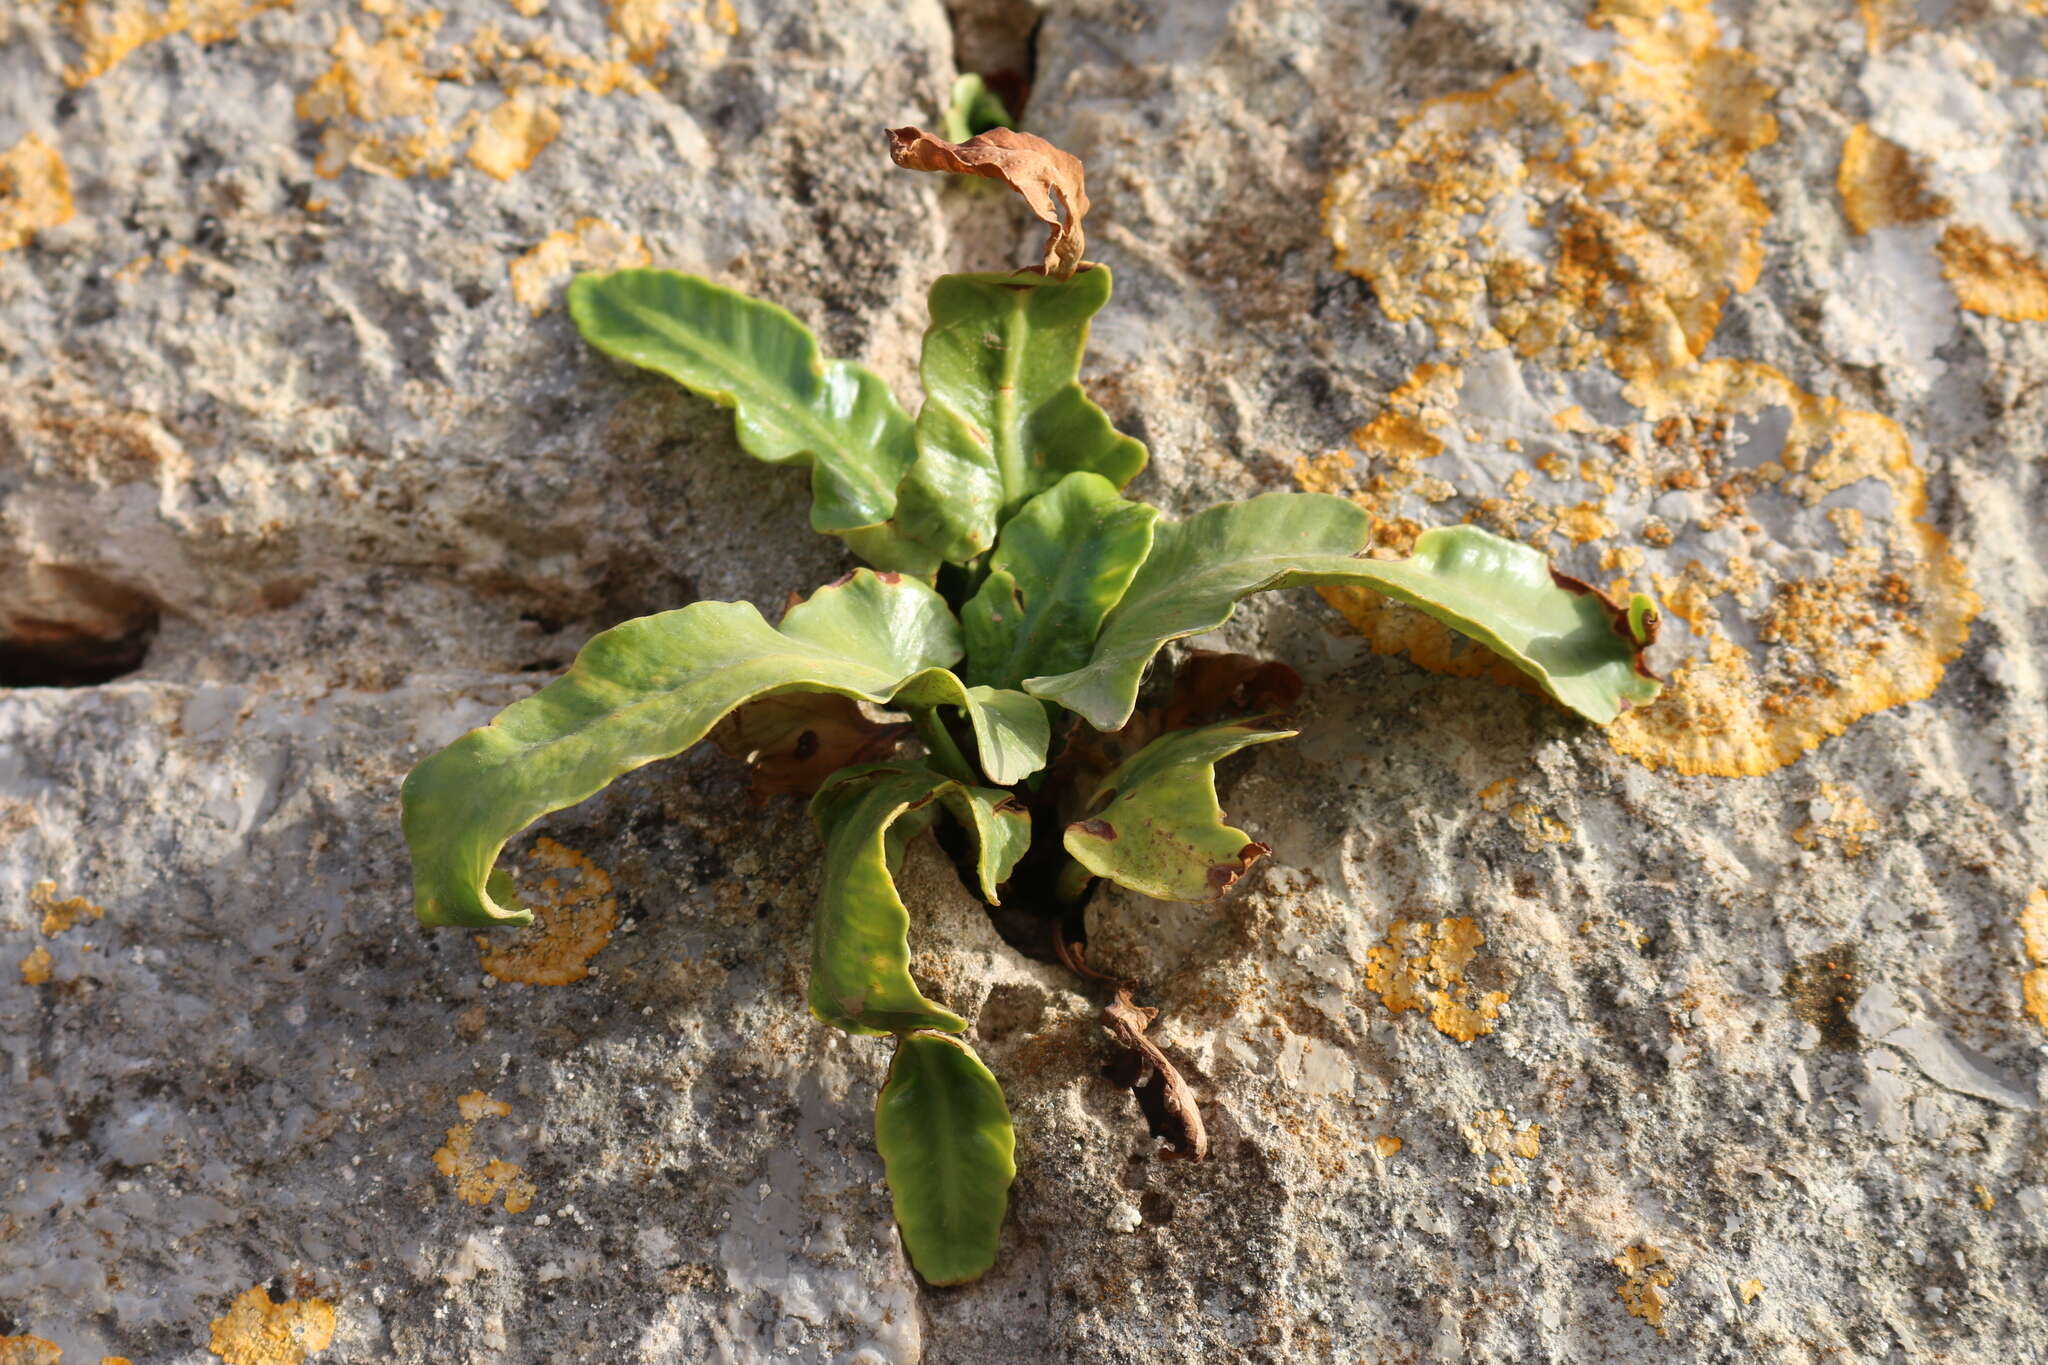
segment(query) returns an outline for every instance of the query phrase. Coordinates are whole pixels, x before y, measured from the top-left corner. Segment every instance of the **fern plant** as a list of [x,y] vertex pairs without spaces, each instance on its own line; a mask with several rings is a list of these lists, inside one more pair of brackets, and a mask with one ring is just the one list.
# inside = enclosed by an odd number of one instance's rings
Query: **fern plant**
[[[933,284],[920,371],[925,399],[914,419],[869,369],[821,356],[812,335],[785,310],[692,276],[648,268],[582,276],[569,287],[568,310],[589,344],[733,410],[740,447],[759,460],[809,469],[813,524],[867,563],[769,621],[750,603],[703,602],[622,623],[589,640],[566,674],[418,765],[403,786],[403,827],[413,855],[416,913],[422,925],[515,926],[531,922],[497,860],[507,841],[545,815],[587,799],[622,774],[714,738],[753,761],[768,790],[806,791],[824,852],[807,997],[820,1022],[895,1042],[874,1125],[904,1246],[919,1273],[937,1285],[970,1281],[993,1264],[1014,1167],[1014,1133],[1000,1086],[964,1038],[969,1022],[923,994],[909,969],[910,912],[894,885],[907,842],[944,821],[969,888],[992,906],[1009,897],[1070,924],[1099,878],[1148,896],[1192,902],[1218,899],[1266,848],[1224,821],[1215,790],[1216,763],[1240,749],[1290,736],[1263,714],[1194,720],[1198,705],[1139,714],[1140,682],[1163,646],[1222,626],[1247,594],[1307,585],[1361,585],[1430,615],[1511,661],[1565,708],[1601,725],[1659,692],[1641,659],[1657,620],[1647,597],[1620,604],[1557,572],[1538,551],[1467,525],[1426,531],[1403,559],[1372,556],[1372,517],[1344,498],[1274,492],[1172,520],[1122,492],[1148,459],[1076,382],[1092,318],[1111,298],[1110,270],[1080,263],[1079,163],[1046,175],[1013,158],[995,178],[1060,197],[1043,268],[1012,273],[944,275]],[[1201,1155],[1200,1120],[1166,1057],[1141,1035],[1151,1016],[1121,990],[1103,1021],[1155,1074],[1147,1107],[1185,1155]],[[999,129],[956,147],[927,138],[943,159],[1062,156],[1027,136]],[[1259,690],[1210,686],[1208,704]],[[908,717],[891,725],[858,704]]]

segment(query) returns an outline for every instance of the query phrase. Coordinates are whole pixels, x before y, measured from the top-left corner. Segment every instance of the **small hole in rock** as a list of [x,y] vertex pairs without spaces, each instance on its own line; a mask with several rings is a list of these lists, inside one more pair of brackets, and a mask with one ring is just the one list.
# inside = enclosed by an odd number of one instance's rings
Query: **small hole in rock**
[[977,1018],[977,1026],[981,1036],[992,1041],[1020,1032],[1029,1032],[1037,1029],[1044,1017],[1047,1001],[1044,991],[1035,985],[1016,983],[1002,983],[993,987]]
[[1169,1196],[1158,1191],[1148,1191],[1141,1195],[1139,1203],[1141,1215],[1145,1223],[1157,1226],[1165,1225],[1171,1222],[1174,1214],[1174,1202]]
[[76,566],[32,564],[0,586],[0,687],[79,687],[108,683],[141,667],[158,630],[161,611],[151,596]]

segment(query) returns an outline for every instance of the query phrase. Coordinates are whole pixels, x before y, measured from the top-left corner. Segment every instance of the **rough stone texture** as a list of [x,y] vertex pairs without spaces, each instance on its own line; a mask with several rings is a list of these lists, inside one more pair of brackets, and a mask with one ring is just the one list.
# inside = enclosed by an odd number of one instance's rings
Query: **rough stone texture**
[[897,1250],[867,1122],[885,1051],[812,1024],[800,1006],[814,842],[795,808],[748,809],[739,775],[710,753],[648,771],[549,823],[559,901],[619,920],[584,980],[536,987],[490,977],[469,937],[411,928],[394,792],[407,764],[529,688],[606,623],[701,596],[774,601],[843,567],[805,525],[801,482],[739,460],[722,414],[590,355],[552,302],[570,264],[645,254],[776,298],[908,391],[927,278],[1025,256],[1032,234],[1008,204],[888,168],[878,129],[932,116],[954,73],[955,26],[940,4],[624,4],[452,2],[435,30],[406,5],[31,3],[0,11],[1,246],[0,429],[0,631],[101,668],[159,628],[140,669],[103,685],[0,692],[0,1331],[52,1341],[68,1361],[249,1359],[244,1293],[263,1286],[327,1361],[2025,1361],[2048,1357],[2048,978],[2020,917],[2048,874],[2047,577],[2046,19],[2018,0],[1813,2],[1053,3],[968,3],[956,27],[980,64],[1037,62],[1029,124],[1089,162],[1092,253],[1119,271],[1089,369],[1094,392],[1155,454],[1137,490],[1176,511],[1270,487],[1352,490],[1399,526],[1473,516],[1548,545],[1578,573],[1654,585],[1672,608],[1673,702],[1606,737],[1559,714],[1371,602],[1296,595],[1245,611],[1227,641],[1292,659],[1312,680],[1298,743],[1258,749],[1225,785],[1228,810],[1275,849],[1219,911],[1105,898],[1092,911],[1096,959],[1140,978],[1209,1107],[1213,1160],[1163,1164],[1102,1063],[1088,996],[1005,946],[931,853],[907,877],[928,982],[967,1013],[1017,1112],[1021,1174],[999,1269],[968,1289],[921,1290]]

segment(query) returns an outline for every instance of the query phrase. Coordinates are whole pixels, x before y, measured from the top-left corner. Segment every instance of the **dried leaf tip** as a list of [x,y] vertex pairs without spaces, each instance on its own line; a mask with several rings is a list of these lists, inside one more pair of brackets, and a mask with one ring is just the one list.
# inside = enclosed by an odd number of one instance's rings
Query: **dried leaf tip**
[[1021,195],[1036,217],[1047,225],[1048,231],[1040,272],[1056,279],[1069,279],[1081,265],[1086,244],[1082,224],[1089,207],[1081,160],[1038,137],[998,127],[960,143],[950,143],[914,126],[888,130],[891,156],[896,165],[905,169],[971,175],[999,181]]
[[1169,1144],[1160,1155],[1200,1161],[1206,1157],[1209,1144],[1206,1129],[1192,1090],[1162,1050],[1145,1033],[1159,1013],[1154,1009],[1134,1004],[1129,987],[1120,984],[1113,1002],[1102,1010],[1101,1023],[1124,1052],[1105,1071],[1114,1082],[1132,1090],[1144,1112],[1151,1134]]

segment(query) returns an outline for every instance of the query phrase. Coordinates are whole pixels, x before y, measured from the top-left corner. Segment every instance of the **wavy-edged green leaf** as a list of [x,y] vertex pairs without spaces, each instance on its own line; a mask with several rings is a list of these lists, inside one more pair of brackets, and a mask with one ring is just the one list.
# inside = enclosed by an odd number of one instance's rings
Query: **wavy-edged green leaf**
[[1102,620],[1120,599],[1151,548],[1157,508],[1123,499],[1109,479],[1079,470],[1030,500],[1003,526],[982,587],[960,610],[967,655],[966,676],[975,682],[1013,689],[1024,677],[1067,672],[1085,665]]
[[1297,732],[1234,722],[1171,732],[1151,742],[1112,771],[1100,785],[1086,817],[1069,824],[1062,837],[1067,851],[1092,873],[1155,899],[1191,902],[1217,900],[1268,847],[1224,822],[1215,787],[1215,763],[1240,749],[1293,736]]
[[957,623],[936,591],[914,578],[861,570],[790,609],[779,627],[771,627],[751,604],[707,602],[623,623],[591,639],[565,675],[419,764],[403,784],[403,827],[412,854],[416,912],[422,924],[526,924],[531,914],[501,907],[484,885],[506,840],[542,816],[584,800],[627,771],[694,746],[726,714],[746,701],[787,690],[818,690],[885,704],[910,682],[927,692],[961,652]]
[[925,337],[921,371],[926,397],[916,425],[917,458],[899,490],[898,524],[903,533],[953,562],[965,562],[995,543],[998,526],[1027,500],[1076,470],[1099,474],[1120,488],[1142,469],[1147,456],[1142,443],[1116,432],[1105,413],[1086,397],[1076,381],[1092,318],[1110,296],[1112,280],[1106,267],[1092,266],[1063,281],[1032,273],[944,275],[930,289],[931,323]]
[[942,806],[953,811],[977,841],[977,875],[988,897],[1009,874],[1029,841],[1029,815],[1004,792],[966,786],[917,763],[886,763],[845,769],[820,790],[809,808],[826,846],[815,918],[809,1001],[818,1019],[856,1033],[872,1035],[927,1028],[951,1032],[966,1028],[965,1020],[924,998],[909,974],[909,914],[894,884],[907,842],[928,827]]
[[916,457],[912,421],[876,375],[851,361],[824,361],[810,332],[788,311],[697,277],[666,270],[634,269],[578,276],[568,288],[568,310],[586,341],[609,355],[666,376],[696,393],[733,410],[739,443],[751,456],[769,463],[807,465],[811,468],[813,529],[846,537],[852,547],[880,568],[929,574],[938,560],[885,525],[896,511],[896,488]]
[[940,799],[947,809],[970,833],[976,846],[976,876],[981,895],[989,904],[1000,904],[999,890],[1030,846],[1032,831],[1028,808],[1007,792],[958,783],[940,791]]
[[894,700],[900,706],[955,706],[965,713],[976,739],[977,756],[984,775],[994,784],[1008,786],[1022,781],[1045,765],[1050,743],[1050,723],[1043,702],[1020,691],[965,685],[951,672],[936,670],[918,676],[901,689]]
[[1117,729],[1130,717],[1145,666],[1166,643],[1222,626],[1243,596],[1268,589],[1329,584],[1362,585],[1425,612],[1493,650],[1534,678],[1559,703],[1596,723],[1607,724],[1628,704],[1648,703],[1661,686],[1642,664],[1641,653],[1654,637],[1655,606],[1642,594],[1622,609],[1585,584],[1558,575],[1540,552],[1467,525],[1438,528],[1421,534],[1410,557],[1394,561],[1360,558],[1371,528],[1371,516],[1342,497],[1309,493],[1275,493],[1207,509],[1184,522],[1159,524],[1151,554],[1102,627],[1087,665],[1064,674],[1025,679],[1025,690],[1076,711],[1101,730]]
[[913,1266],[932,1285],[958,1284],[976,1279],[994,1263],[1014,1172],[1014,1132],[1001,1087],[964,1041],[928,1033],[913,1033],[901,1039],[876,1108],[876,1147],[884,1161],[896,1219]]

